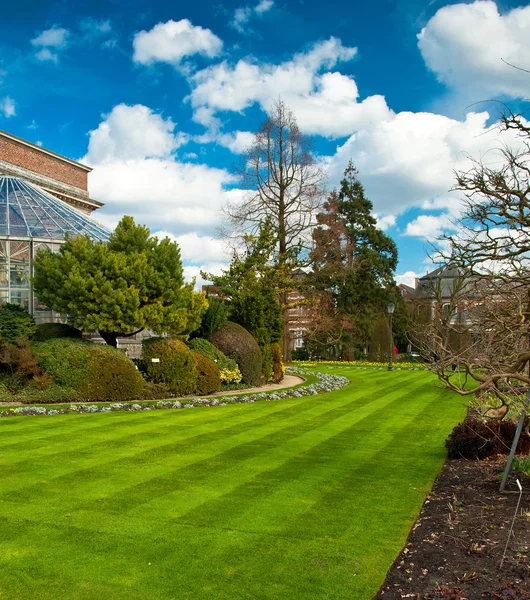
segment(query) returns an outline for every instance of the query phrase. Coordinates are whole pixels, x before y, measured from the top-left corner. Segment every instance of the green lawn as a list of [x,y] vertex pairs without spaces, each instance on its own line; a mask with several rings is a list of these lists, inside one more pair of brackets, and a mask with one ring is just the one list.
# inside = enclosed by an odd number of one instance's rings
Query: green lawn
[[6,418],[0,420],[0,599],[134,600],[183,599],[368,600],[377,591],[391,562],[399,552],[444,458],[443,440],[465,413],[459,399],[435,387],[433,377],[426,372],[364,370],[331,368],[330,372],[347,375],[353,383],[339,391],[315,397],[184,410]]

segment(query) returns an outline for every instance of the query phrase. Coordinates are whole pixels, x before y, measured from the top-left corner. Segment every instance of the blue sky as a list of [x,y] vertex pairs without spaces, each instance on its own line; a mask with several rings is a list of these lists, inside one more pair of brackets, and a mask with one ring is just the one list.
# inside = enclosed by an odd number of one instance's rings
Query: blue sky
[[[107,0],[81,3],[20,0],[4,6],[0,29],[0,128],[94,167],[88,182],[93,197],[107,204],[95,217],[112,228],[124,213],[178,240],[189,277],[201,270],[218,271],[226,261],[216,230],[222,220],[220,209],[227,201],[236,202],[245,194],[234,182],[231,167],[265,117],[272,102],[280,96],[294,112],[303,131],[313,136],[316,155],[328,174],[330,188],[337,184],[350,157],[354,161],[382,226],[396,240],[400,254],[398,280],[407,282],[427,269],[425,248],[443,229],[450,230],[461,209],[459,194],[451,191],[454,169],[470,168],[469,157],[488,157],[501,140],[496,125],[498,105],[480,101],[499,98],[518,111],[526,109],[530,76],[503,63],[530,68],[530,6],[511,2],[476,1],[467,3],[411,0],[374,0],[370,2],[256,1],[172,3]],[[508,135],[505,143],[519,143]]]

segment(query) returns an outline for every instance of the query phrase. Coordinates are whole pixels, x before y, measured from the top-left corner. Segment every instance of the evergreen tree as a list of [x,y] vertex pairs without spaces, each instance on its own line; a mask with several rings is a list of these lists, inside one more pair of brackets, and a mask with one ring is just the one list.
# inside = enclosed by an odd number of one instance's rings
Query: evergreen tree
[[277,291],[282,285],[282,273],[275,259],[276,246],[275,227],[268,218],[261,224],[257,235],[248,234],[244,236],[244,248],[240,253],[235,252],[230,267],[219,276],[211,274],[202,275],[219,287],[222,294],[229,302],[229,318],[249,331],[256,339],[262,352],[264,376],[268,379],[272,373],[272,364],[271,343],[281,343],[283,326],[281,315],[281,308],[277,296]]
[[88,331],[98,331],[108,344],[116,347],[117,337],[132,335],[147,327],[158,333],[166,332],[185,337],[199,325],[201,316],[208,306],[204,295],[192,292],[194,283],[184,283],[180,251],[176,243],[151,236],[148,228],[134,223],[132,217],[125,216],[118,225],[108,243],[95,242],[87,237],[68,238],[57,253],[42,250],[35,259],[34,289],[40,300],[52,309],[70,315],[75,326]]
[[[370,339],[374,320],[379,313],[386,310],[386,303],[391,299],[395,300],[393,272],[397,265],[397,249],[394,241],[376,226],[376,220],[372,214],[373,205],[366,197],[356,169],[350,160],[339,189],[331,193],[324,205],[324,210],[316,216],[318,224],[313,233],[314,247],[310,255],[313,271],[308,277],[309,291],[318,305],[322,307],[318,316],[315,330],[309,335],[315,340],[320,337],[320,344],[332,346],[336,354],[350,358],[353,351],[361,352],[365,349]],[[319,332],[319,319],[325,324]]]

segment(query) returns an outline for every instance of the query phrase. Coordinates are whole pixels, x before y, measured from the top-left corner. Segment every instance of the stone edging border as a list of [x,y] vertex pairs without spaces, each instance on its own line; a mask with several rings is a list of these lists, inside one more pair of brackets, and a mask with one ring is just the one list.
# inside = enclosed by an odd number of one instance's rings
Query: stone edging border
[[[179,409],[214,406],[225,406],[229,404],[246,403],[253,403],[257,401],[273,401],[288,398],[298,398],[325,393],[341,389],[350,383],[349,379],[343,376],[304,370],[303,375],[313,375],[317,377],[318,383],[302,385],[277,392],[259,392],[248,395],[238,395],[207,398],[187,398],[184,402],[159,400],[151,404],[125,403],[112,403],[104,405],[91,403],[85,404],[75,404],[62,408],[48,408],[41,406],[21,406],[11,409],[0,411],[0,418],[5,417],[68,414],[93,413],[103,413],[123,411],[148,411],[164,409]],[[289,370],[289,374],[297,374],[296,370]]]

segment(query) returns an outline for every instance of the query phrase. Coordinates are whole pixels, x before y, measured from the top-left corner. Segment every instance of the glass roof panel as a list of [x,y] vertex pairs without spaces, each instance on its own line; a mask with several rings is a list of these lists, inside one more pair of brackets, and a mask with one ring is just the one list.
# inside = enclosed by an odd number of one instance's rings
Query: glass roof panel
[[0,176],[0,236],[8,235],[19,237],[44,238],[59,240],[63,240],[67,232],[70,236],[86,235],[97,241],[108,241],[111,232],[101,225],[74,208],[38,187],[20,178]]

